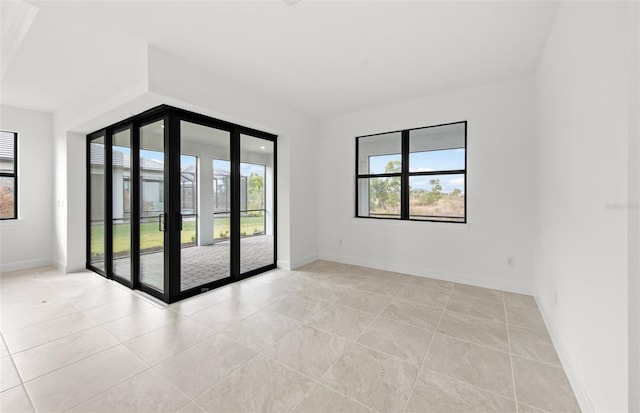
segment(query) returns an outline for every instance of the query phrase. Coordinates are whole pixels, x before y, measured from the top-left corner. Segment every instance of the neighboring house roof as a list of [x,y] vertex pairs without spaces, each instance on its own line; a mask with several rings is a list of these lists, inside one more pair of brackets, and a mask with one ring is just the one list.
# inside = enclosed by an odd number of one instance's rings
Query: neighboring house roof
[[0,131],[0,160],[5,160],[12,161],[14,158],[14,134],[9,132]]
[[[114,166],[121,166],[126,169],[130,168],[130,154],[119,151],[115,148],[112,153],[112,162]],[[104,165],[104,145],[100,144],[94,144],[90,146],[91,153],[90,154],[92,165]],[[154,159],[141,158],[141,168],[144,170],[151,170],[162,171],[164,168],[164,163]],[[230,176],[230,171],[218,168],[213,168],[213,176]],[[180,171],[184,173],[196,174],[195,165],[188,165]]]
[[213,173],[214,176],[230,176],[230,172],[229,171],[217,168],[214,168]]
[[[104,165],[105,162],[104,157],[104,145],[95,144],[90,146],[91,153],[90,156],[92,165]],[[120,166],[126,169],[130,168],[130,155],[126,153],[114,149],[112,153],[112,164],[115,166]],[[144,170],[151,170],[162,171],[164,168],[164,163],[157,160],[142,158],[140,167]]]

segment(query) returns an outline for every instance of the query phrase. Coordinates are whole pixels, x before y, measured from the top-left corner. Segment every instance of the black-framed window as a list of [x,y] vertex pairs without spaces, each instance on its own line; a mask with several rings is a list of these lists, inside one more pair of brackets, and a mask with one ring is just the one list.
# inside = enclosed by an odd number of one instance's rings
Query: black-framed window
[[467,121],[452,123],[356,137],[356,217],[367,218],[412,220],[463,223],[467,222],[466,194],[467,170],[466,166],[467,144]]
[[17,157],[18,135],[16,132],[0,131],[0,220],[17,219],[18,211],[18,188]]

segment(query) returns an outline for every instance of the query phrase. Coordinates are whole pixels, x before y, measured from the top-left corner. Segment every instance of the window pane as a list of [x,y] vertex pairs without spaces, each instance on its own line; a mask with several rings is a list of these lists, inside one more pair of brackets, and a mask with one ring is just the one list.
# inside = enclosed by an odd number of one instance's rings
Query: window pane
[[165,220],[164,193],[164,175],[165,171],[164,148],[164,121],[160,120],[140,127],[139,171],[140,175],[139,187],[140,227],[139,239],[140,259],[140,281],[146,285],[152,287],[160,292],[164,292],[164,232],[163,228]]
[[[230,132],[180,119],[180,139],[181,143],[180,168],[180,194],[182,223],[180,257],[180,291],[186,291],[198,288],[202,289],[204,285],[231,276],[231,251],[228,239],[229,228],[230,174]],[[222,233],[222,237],[215,236]]]
[[456,174],[452,175],[440,175],[412,176],[409,178],[410,190],[410,219],[420,219],[454,221],[464,221],[465,207],[465,183],[463,174]]
[[7,173],[15,173],[15,134],[11,132],[0,131],[0,172]]
[[274,243],[274,196],[275,146],[273,142],[255,137],[242,134],[240,145],[240,173],[241,177],[240,184],[240,209],[240,273],[243,274],[252,270],[275,264]]
[[358,200],[359,216],[365,216],[391,218],[400,218],[400,177],[386,177],[384,178],[360,178],[358,184]]
[[212,159],[213,177],[213,237],[214,241],[227,240],[230,238],[230,207],[231,195],[230,190],[231,186],[230,161],[219,159]]
[[[198,181],[197,170],[197,157],[183,154],[180,157],[180,196],[181,208],[180,212],[182,216],[181,244],[181,248],[197,246],[197,220],[198,216],[197,205]],[[182,275],[184,281],[185,272],[183,268]]]
[[465,169],[465,123],[457,123],[449,125],[411,130],[410,137],[409,172],[415,172],[454,170]]
[[105,200],[106,196],[105,191],[105,152],[104,137],[101,136],[92,140],[90,144],[90,217],[91,233],[90,263],[93,267],[105,271],[104,259],[105,249]]
[[132,200],[130,188],[131,173],[130,169],[131,159],[131,131],[127,129],[117,133],[112,136],[112,219],[113,245],[113,273],[131,282],[131,204]]
[[410,167],[410,172],[424,172],[437,171],[460,170],[465,169],[465,149],[455,149],[431,151],[419,152],[410,153],[409,163]]
[[400,172],[401,168],[401,132],[395,132],[380,135],[358,138],[358,175]]
[[[257,164],[247,163],[241,163],[241,182],[243,191],[246,189],[246,208],[247,211],[258,210],[263,210],[265,203],[265,190],[266,166]],[[243,208],[245,205],[241,200]],[[243,193],[241,193],[241,198],[243,197]]]
[[197,184],[196,175],[197,157],[188,155],[180,155],[181,167],[180,185],[181,199],[181,213],[184,215],[189,215],[196,214],[197,194]]
[[15,178],[9,177],[0,177],[0,219],[8,219],[15,218]]

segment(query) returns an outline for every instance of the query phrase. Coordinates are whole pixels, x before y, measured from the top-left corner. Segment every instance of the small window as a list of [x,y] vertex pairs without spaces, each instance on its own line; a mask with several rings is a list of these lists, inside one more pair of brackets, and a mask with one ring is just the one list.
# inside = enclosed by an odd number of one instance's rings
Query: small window
[[17,167],[17,133],[14,132],[0,131],[0,219],[4,220],[9,219],[17,219],[17,190],[18,186]]
[[357,177],[356,216],[360,217],[466,223],[466,122],[447,124],[360,137],[356,137]]

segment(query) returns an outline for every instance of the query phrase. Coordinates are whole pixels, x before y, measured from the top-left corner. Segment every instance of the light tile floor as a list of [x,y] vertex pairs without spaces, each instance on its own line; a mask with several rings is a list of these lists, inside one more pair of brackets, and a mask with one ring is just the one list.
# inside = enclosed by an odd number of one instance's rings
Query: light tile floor
[[533,297],[319,260],[296,271],[275,270],[163,308],[140,297],[136,293],[92,273],[62,274],[48,267],[0,275],[1,314],[0,319],[0,411],[7,412],[291,412],[563,412],[580,411]]

